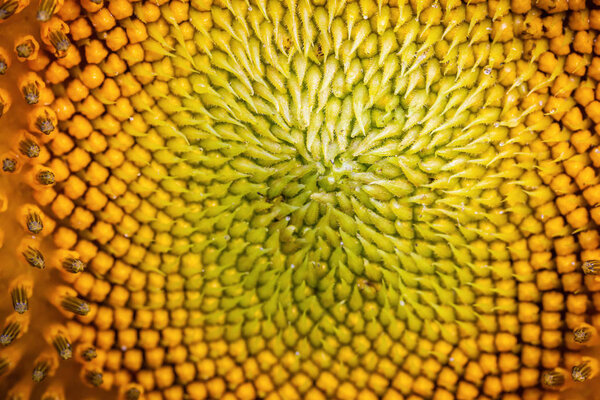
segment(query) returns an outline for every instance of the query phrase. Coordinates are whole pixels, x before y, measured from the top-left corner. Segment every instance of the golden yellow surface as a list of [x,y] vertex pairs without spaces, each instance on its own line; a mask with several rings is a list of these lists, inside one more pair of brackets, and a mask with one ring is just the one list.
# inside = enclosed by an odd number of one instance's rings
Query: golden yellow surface
[[[0,304],[6,325],[16,320],[29,328],[2,351],[12,360],[10,375],[1,378],[0,393],[31,392],[34,399],[57,384],[69,398],[113,398],[140,391],[140,398],[395,399],[592,399],[598,365],[593,348],[600,328],[598,284],[600,138],[600,44],[595,43],[600,20],[596,4],[579,1],[401,2],[286,1],[92,2],[65,1],[55,17],[39,24],[34,3],[0,25],[0,54],[10,54],[11,65],[0,81],[0,97],[10,93],[12,106],[0,119],[0,154],[24,148],[24,137],[39,141],[39,157],[18,156],[24,165],[18,172],[0,174],[0,190],[7,207],[0,216],[2,275],[7,299]],[[33,282],[29,312],[14,315],[10,298],[15,278]],[[16,60],[14,43],[36,39],[40,50],[26,62]],[[71,341],[73,360],[61,361],[51,343],[56,334]],[[27,80],[40,88],[39,105],[28,105],[19,90]],[[43,384],[31,382],[31,369],[46,358],[52,367]],[[34,120],[48,115],[55,129],[48,135],[36,131]],[[592,333],[588,343],[578,345],[573,336],[582,329]],[[81,349],[95,346],[98,358],[84,361]],[[51,170],[57,183],[38,178]],[[44,268],[34,257],[38,248],[45,258]]]

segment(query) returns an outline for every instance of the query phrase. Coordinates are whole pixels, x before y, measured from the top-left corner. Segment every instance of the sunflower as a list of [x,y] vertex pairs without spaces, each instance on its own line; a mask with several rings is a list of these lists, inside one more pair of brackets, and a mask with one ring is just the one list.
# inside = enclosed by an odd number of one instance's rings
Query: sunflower
[[0,235],[4,300],[0,329],[0,389],[10,400],[102,398],[128,400],[226,399],[545,400],[589,398],[599,366],[594,353],[600,327],[600,136],[600,1],[566,0],[55,0],[0,0]]

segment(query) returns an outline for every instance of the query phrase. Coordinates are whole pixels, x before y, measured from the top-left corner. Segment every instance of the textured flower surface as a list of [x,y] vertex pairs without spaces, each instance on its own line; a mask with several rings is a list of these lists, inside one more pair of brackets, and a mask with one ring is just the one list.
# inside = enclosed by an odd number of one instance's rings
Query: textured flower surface
[[265,0],[43,0],[30,6],[28,0],[0,0],[0,245],[3,324],[0,333],[0,391],[9,400],[107,398],[128,400],[227,399],[546,400],[594,398],[590,388],[599,368],[594,349],[598,341],[600,298],[600,136],[600,1],[564,0],[410,0]]

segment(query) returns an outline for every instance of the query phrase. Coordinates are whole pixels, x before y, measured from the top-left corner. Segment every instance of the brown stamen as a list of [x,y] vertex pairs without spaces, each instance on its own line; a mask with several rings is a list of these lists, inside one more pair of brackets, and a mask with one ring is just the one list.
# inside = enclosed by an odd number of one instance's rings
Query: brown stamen
[[53,121],[47,116],[49,115],[44,115],[39,117],[38,117],[35,122],[36,127],[40,130],[39,131],[47,135],[51,134],[55,129],[55,127]]
[[583,263],[581,268],[582,268],[583,273],[586,275],[596,275],[600,274],[600,260],[588,260]]
[[89,304],[85,301],[77,297],[71,296],[65,296],[61,302],[61,306],[67,311],[69,311],[78,315],[82,315],[83,316],[87,315],[90,310]]
[[30,105],[37,104],[39,101],[39,90],[38,86],[34,83],[29,83],[24,86],[22,90],[23,95],[26,102]]
[[4,329],[0,335],[0,344],[6,346],[10,344],[14,341],[21,331],[21,326],[18,322],[14,321],[7,325]]
[[41,0],[38,10],[37,15],[37,21],[45,22],[49,20],[56,11],[57,0]]
[[43,229],[43,223],[38,213],[32,212],[31,212],[27,215],[26,220],[26,224],[27,228],[32,234],[36,234],[40,233]]
[[59,333],[55,336],[53,340],[53,344],[55,347],[59,355],[63,360],[69,360],[72,356],[72,348],[71,344],[65,336]]
[[97,357],[96,349],[92,347],[89,347],[82,351],[81,356],[85,361],[91,361]]
[[4,20],[8,18],[13,15],[16,11],[18,7],[18,1],[14,0],[7,0],[0,4],[0,20]]
[[17,162],[15,159],[9,158],[4,158],[2,161],[2,171],[11,173],[16,171],[17,166]]
[[578,328],[574,329],[573,333],[574,335],[574,341],[578,343],[585,343],[589,341],[591,339],[592,335],[592,330],[589,326],[585,326]]
[[545,371],[542,375],[542,383],[546,386],[553,388],[559,388],[565,384],[565,378],[564,374],[557,370],[553,370],[551,371]]
[[46,361],[39,361],[35,366],[32,373],[32,380],[37,383],[42,382],[47,376],[50,369],[50,364]]
[[0,57],[0,75],[5,75],[8,69],[8,64],[6,60],[2,57]]
[[11,296],[14,310],[18,313],[22,314],[28,311],[28,299],[26,291],[24,287],[20,286],[15,288],[11,291]]
[[68,272],[73,273],[77,273],[81,272],[85,269],[85,265],[81,260],[74,258],[70,257],[63,260],[62,265],[63,269],[64,269]]
[[36,176],[37,181],[41,184],[44,185],[51,185],[55,183],[55,176],[53,172],[48,170],[41,170]]
[[586,361],[572,368],[572,377],[575,382],[584,382],[588,379],[589,379],[592,373],[592,369],[589,361]]
[[35,268],[41,269],[45,269],[45,260],[43,256],[39,250],[29,246],[22,254],[25,258],[29,265]]
[[30,57],[33,53],[35,49],[35,47],[32,40],[28,40],[16,46],[16,52],[18,57],[22,58],[26,58]]
[[55,49],[57,58],[61,58],[65,56],[67,51],[71,44],[71,43],[63,31],[57,30],[49,34],[49,40]]
[[35,158],[39,156],[40,152],[40,147],[33,140],[29,139],[23,139],[19,144],[19,149],[22,154],[29,158]]
[[100,386],[103,382],[103,376],[101,372],[97,371],[90,370],[86,372],[85,377],[88,382],[92,385],[96,387]]

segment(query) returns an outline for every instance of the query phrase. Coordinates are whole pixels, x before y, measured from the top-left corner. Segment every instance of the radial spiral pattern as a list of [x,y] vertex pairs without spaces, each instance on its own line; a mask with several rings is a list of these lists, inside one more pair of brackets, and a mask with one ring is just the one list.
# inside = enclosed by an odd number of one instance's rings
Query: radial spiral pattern
[[[180,0],[42,0],[36,8],[21,0],[0,0],[0,36],[0,89],[2,183],[33,191],[25,203],[8,193],[0,202],[4,232],[18,222],[20,233],[5,240],[19,265],[1,268],[7,282],[6,319],[0,334],[0,374],[17,377],[6,399],[64,400],[67,391],[58,374],[59,366],[73,358],[81,363],[81,380],[91,388],[100,387],[125,400],[228,399],[544,400],[573,399],[598,372],[598,360],[587,350],[598,343],[600,296],[599,208],[600,124],[600,11],[595,2],[548,0],[434,1]],[[45,348],[33,355],[23,343],[29,330],[42,331]],[[37,320],[38,292],[63,315]]]

